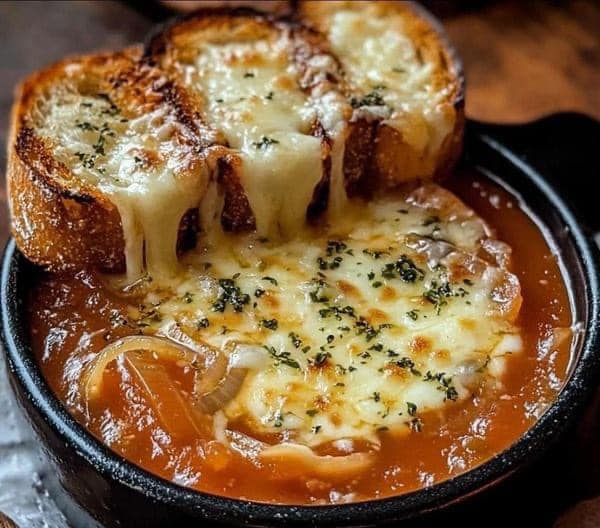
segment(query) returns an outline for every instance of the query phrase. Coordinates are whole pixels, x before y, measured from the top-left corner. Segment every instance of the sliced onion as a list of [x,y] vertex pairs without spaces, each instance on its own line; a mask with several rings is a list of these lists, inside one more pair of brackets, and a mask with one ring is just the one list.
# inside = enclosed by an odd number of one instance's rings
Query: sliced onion
[[260,370],[267,366],[268,362],[268,354],[264,347],[255,345],[237,344],[230,356],[230,363],[232,367],[245,368]]
[[127,352],[148,350],[160,358],[175,361],[185,361],[191,364],[197,359],[197,354],[186,347],[161,337],[140,335],[121,338],[102,349],[87,368],[82,378],[83,392],[87,401],[96,399],[101,392],[104,372],[109,363]]
[[125,357],[129,368],[138,379],[154,412],[160,421],[164,430],[172,437],[180,439],[192,437],[205,436],[209,433],[208,421],[206,419],[203,428],[201,419],[196,410],[192,407],[175,384],[163,365],[141,355],[129,354]]
[[172,321],[161,328],[158,333],[183,346],[195,352],[197,356],[203,363],[201,370],[197,375],[195,381],[194,394],[201,394],[213,391],[226,375],[228,367],[228,361],[225,355],[219,350],[204,343],[200,343],[184,333],[175,321]]
[[348,478],[365,471],[375,462],[374,452],[356,452],[351,454],[339,456],[327,455],[319,455],[307,446],[291,443],[282,443],[265,448],[260,454],[260,458],[266,462],[284,462],[292,465],[295,469],[319,478],[329,479],[333,478],[342,479]]
[[197,396],[196,401],[198,406],[203,412],[211,414],[222,408],[231,400],[236,396],[247,374],[247,369],[239,368],[229,368],[222,379],[212,391]]
[[196,394],[199,395],[197,401],[200,408],[203,412],[211,414],[222,408],[237,395],[245,379],[250,368],[259,369],[263,368],[267,363],[268,357],[264,348],[255,345],[237,344],[229,356],[229,360],[226,371],[217,384],[213,386],[211,390],[206,390],[207,384],[203,382],[202,386],[198,383]]
[[197,368],[195,377],[193,398],[192,403],[203,413],[212,414],[223,407],[236,396],[248,372],[244,365],[260,365],[259,347],[248,345],[237,345],[232,354],[230,360],[218,349],[192,339],[173,322],[162,328],[160,332],[163,336],[131,336],[120,339],[110,344],[102,350],[88,367],[82,378],[83,393],[88,402],[98,397],[102,389],[103,375],[107,366],[118,357],[129,352],[146,350],[150,352],[158,358],[174,361],[184,361]]

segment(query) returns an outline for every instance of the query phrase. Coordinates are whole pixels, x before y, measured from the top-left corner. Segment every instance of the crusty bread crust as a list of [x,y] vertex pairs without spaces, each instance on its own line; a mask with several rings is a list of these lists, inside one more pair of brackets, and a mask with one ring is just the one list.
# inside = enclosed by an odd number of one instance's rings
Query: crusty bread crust
[[434,66],[434,90],[446,90],[445,102],[455,113],[454,126],[437,151],[428,156],[416,151],[405,139],[400,131],[386,124],[360,118],[353,120],[346,149],[348,159],[345,163],[347,180],[355,183],[361,166],[365,180],[359,187],[368,188],[394,187],[406,183],[416,183],[434,178],[440,179],[448,174],[461,153],[464,130],[464,77],[461,64],[441,25],[422,8],[413,2],[395,1],[333,1],[301,0],[298,7],[298,18],[321,32],[327,33],[330,17],[341,8],[349,8],[356,11],[365,11],[365,16],[376,14],[384,19],[393,14],[400,14],[405,22],[404,30],[417,48],[424,61]]

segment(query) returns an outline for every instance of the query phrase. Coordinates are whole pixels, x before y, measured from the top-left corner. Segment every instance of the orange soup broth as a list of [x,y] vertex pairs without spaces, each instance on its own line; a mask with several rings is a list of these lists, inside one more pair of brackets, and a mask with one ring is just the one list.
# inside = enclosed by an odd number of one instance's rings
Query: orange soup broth
[[[557,259],[537,225],[525,213],[516,199],[482,175],[463,174],[452,179],[446,184],[494,228],[497,237],[513,248],[511,269],[520,279],[524,299],[518,321],[524,341],[524,351],[511,357],[504,380],[505,390],[491,399],[478,394],[461,403],[448,403],[443,412],[423,414],[423,429],[400,437],[382,431],[382,447],[375,464],[363,475],[348,481],[327,481],[308,478],[282,463],[276,468],[256,464],[211,438],[211,423],[202,423],[206,436],[200,439],[196,431],[186,431],[183,424],[175,434],[163,430],[156,414],[149,406],[143,392],[121,363],[115,362],[105,373],[101,404],[88,408],[79,395],[79,381],[83,366],[110,341],[137,331],[125,326],[114,328],[110,318],[127,304],[106,290],[94,274],[83,272],[73,276],[42,275],[32,290],[30,309],[32,344],[48,382],[73,415],[99,439],[129,460],[155,474],[189,487],[214,494],[265,502],[295,504],[318,504],[347,500],[357,501],[396,495],[422,488],[469,470],[510,446],[531,426],[557,394],[566,378],[570,355],[571,339],[552,344],[553,328],[570,328],[572,323],[569,299]],[[175,383],[184,391],[191,392],[192,378],[189,372],[165,363]]]

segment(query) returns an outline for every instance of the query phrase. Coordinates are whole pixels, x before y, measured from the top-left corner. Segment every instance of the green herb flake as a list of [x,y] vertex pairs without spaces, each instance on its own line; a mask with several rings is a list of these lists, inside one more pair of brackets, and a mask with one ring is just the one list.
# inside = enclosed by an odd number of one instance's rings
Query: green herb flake
[[213,311],[220,312],[224,312],[229,304],[235,312],[242,312],[244,305],[248,304],[250,300],[250,295],[242,292],[240,288],[235,284],[235,279],[219,279],[218,283],[220,287],[220,292],[217,299],[212,306]]
[[294,359],[289,356],[291,356],[290,352],[286,351],[282,351],[278,352],[274,347],[270,346],[264,346],[264,347],[272,358],[275,360],[275,366],[279,366],[281,364],[285,365],[291,368],[299,369],[301,368],[298,362]]
[[260,141],[251,143],[253,146],[258,149],[265,149],[273,145],[279,144],[279,141],[273,138],[271,138],[267,136],[262,136]]
[[208,319],[209,318],[203,318],[199,320],[196,325],[198,329],[204,329],[209,327],[210,323]]
[[260,326],[273,331],[277,330],[278,326],[278,322],[277,319],[262,319],[260,322]]

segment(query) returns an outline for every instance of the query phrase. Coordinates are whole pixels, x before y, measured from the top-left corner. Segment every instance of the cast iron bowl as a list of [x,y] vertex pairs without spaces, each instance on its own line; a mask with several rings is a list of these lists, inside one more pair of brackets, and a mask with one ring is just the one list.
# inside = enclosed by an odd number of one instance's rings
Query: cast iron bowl
[[593,141],[599,137],[600,125],[586,117],[574,114],[560,114],[523,126],[501,126],[469,122],[467,129],[466,149],[461,165],[487,174],[521,198],[561,255],[563,272],[569,288],[575,319],[581,322],[583,331],[574,348],[570,376],[556,400],[530,430],[503,452],[479,466],[451,479],[421,490],[396,497],[353,504],[308,507],[271,505],[220,497],[187,489],[157,477],[127,461],[102,444],[73,419],[45,382],[30,348],[23,303],[33,269],[10,241],[4,255],[1,282],[2,329],[11,385],[17,400],[33,428],[60,484],[59,503],[75,526],[183,526],[192,524],[258,526],[368,526],[399,522],[447,507],[497,483],[542,454],[574,423],[597,385],[600,369],[600,269],[597,251],[591,239],[592,231],[599,228],[598,215],[585,183],[600,175]]

